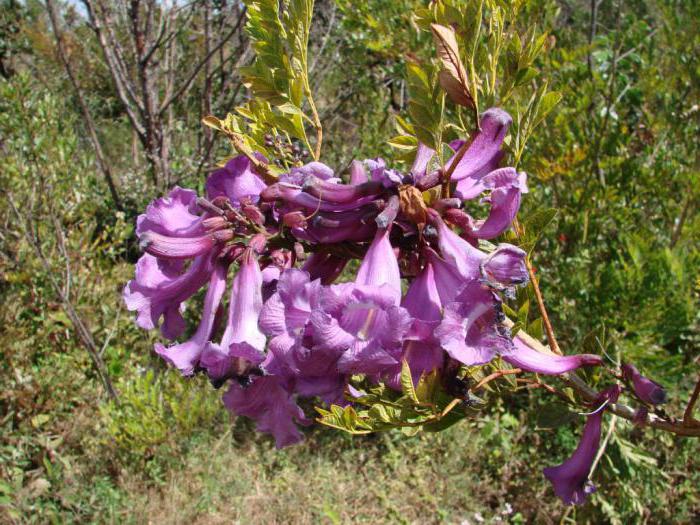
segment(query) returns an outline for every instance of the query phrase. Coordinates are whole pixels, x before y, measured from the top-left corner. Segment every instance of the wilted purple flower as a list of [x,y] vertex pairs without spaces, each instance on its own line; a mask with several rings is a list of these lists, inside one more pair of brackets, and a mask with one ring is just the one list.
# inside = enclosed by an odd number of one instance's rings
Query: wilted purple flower
[[245,387],[234,381],[223,398],[225,406],[235,414],[241,416],[246,416],[256,421],[258,431],[270,433],[275,439],[276,447],[281,448],[300,441],[302,436],[295,423],[307,425],[311,423],[306,417],[280,379],[272,376],[253,377],[250,384]]
[[665,389],[659,384],[641,374],[633,364],[626,363],[621,366],[622,373],[626,380],[631,381],[636,395],[643,401],[653,405],[666,403],[667,398]]
[[[588,416],[579,445],[570,458],[560,465],[543,469],[544,474],[552,484],[556,495],[567,505],[573,504],[577,505],[585,503],[587,495],[595,491],[595,487],[589,479],[589,475],[598,450],[601,433],[602,419],[605,408],[604,406]],[[607,404],[616,402],[620,392],[619,385],[608,389],[601,393],[597,401]]]
[[507,353],[502,356],[504,360],[513,366],[526,371],[547,375],[559,375],[576,369],[582,366],[594,366],[601,365],[603,361],[601,357],[593,354],[580,354],[563,356],[554,354],[546,354],[534,349],[519,332],[513,339],[513,350]]

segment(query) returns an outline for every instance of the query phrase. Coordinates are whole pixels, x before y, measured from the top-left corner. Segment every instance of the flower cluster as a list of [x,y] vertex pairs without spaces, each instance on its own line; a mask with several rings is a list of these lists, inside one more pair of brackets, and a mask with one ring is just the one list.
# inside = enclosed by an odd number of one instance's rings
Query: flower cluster
[[[357,375],[400,391],[402,365],[406,361],[416,382],[423,373],[487,364],[498,356],[520,370],[558,375],[582,366],[602,363],[596,355],[553,356],[536,352],[520,334],[512,338],[501,309],[501,295],[528,281],[524,251],[511,244],[498,244],[488,253],[479,248],[481,240],[494,239],[510,228],[527,188],[525,174],[500,165],[503,155],[501,146],[512,119],[496,107],[482,114],[481,127],[468,144],[460,141],[450,144],[456,154],[440,167],[434,151],[421,144],[407,174],[388,167],[382,159],[353,161],[345,183],[331,168],[317,161],[293,168],[273,182],[261,175],[247,156],[237,156],[207,178],[205,196],[177,187],[166,197],[155,200],[138,219],[136,232],[144,253],[123,293],[127,307],[136,313],[137,324],[144,329],[159,328],[164,338],[175,342],[185,333],[184,303],[206,286],[199,325],[188,340],[156,345],[154,350],[185,376],[205,372],[216,387],[228,385],[222,400],[233,413],[255,419],[258,430],[272,434],[279,448],[303,439],[299,427],[313,422],[297,403],[305,397],[327,404],[348,405],[355,391],[349,380]],[[445,184],[453,186],[453,197],[425,202],[422,192]],[[464,210],[464,202],[478,198],[490,208],[483,218],[473,217]],[[351,281],[335,282],[352,259],[362,260]],[[229,278],[230,295],[225,316],[223,302]],[[586,433],[599,432],[599,422],[586,425]],[[547,475],[557,484],[562,476],[552,469]],[[578,471],[588,470],[576,459]]]

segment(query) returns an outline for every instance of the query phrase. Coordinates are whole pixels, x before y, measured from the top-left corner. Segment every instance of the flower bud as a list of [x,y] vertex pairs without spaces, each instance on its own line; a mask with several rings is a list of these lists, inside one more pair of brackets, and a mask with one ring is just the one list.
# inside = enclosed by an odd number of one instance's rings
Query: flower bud
[[665,403],[667,400],[666,393],[663,387],[657,383],[641,374],[634,365],[626,363],[621,366],[622,373],[625,379],[632,382],[633,388],[636,395],[643,401],[653,405]]

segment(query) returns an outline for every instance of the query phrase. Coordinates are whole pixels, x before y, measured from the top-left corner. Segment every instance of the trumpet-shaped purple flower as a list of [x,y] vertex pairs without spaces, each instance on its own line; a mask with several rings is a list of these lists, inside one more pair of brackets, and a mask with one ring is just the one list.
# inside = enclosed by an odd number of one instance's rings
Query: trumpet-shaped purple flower
[[[491,172],[483,177],[477,185],[471,187],[472,190],[481,192],[490,190],[490,196],[483,201],[490,203],[491,207],[489,217],[484,221],[475,221],[468,233],[472,237],[484,239],[492,239],[509,229],[519,210],[522,193],[527,193],[526,176],[524,172],[517,173],[514,168],[502,168]],[[456,196],[464,195],[460,188],[461,181],[457,186]]]
[[277,448],[282,448],[302,440],[302,435],[295,423],[306,425],[310,423],[287,389],[280,378],[271,376],[252,377],[251,383],[246,386],[233,382],[223,398],[225,406],[235,414],[241,416],[246,416],[256,421],[258,431],[269,433],[273,435]]
[[[206,190],[208,198],[213,200],[218,197],[225,197],[235,206],[241,206],[241,200],[247,197],[253,202],[257,202],[261,193],[267,186],[261,177],[254,172],[249,159],[245,155],[240,155],[227,162],[224,168],[214,171],[207,180],[206,185]],[[266,160],[262,156],[260,160]]]
[[210,339],[217,310],[226,287],[226,275],[229,265],[223,261],[217,261],[211,276],[204,304],[203,314],[196,332],[191,339],[185,342],[167,347],[157,342],[155,346],[155,351],[168,362],[180,370],[182,374],[188,376],[193,374],[196,367],[199,363],[202,352]]
[[360,286],[377,286],[386,285],[390,291],[394,304],[399,305],[402,293],[401,288],[401,278],[397,258],[393,248],[389,240],[389,230],[378,230],[357,273],[355,283]]
[[641,374],[633,364],[626,363],[621,366],[622,374],[627,380],[632,382],[635,394],[643,401],[653,405],[666,403],[667,398],[665,389],[659,384]]
[[[579,505],[584,503],[588,495],[596,490],[589,477],[593,462],[597,454],[601,433],[602,420],[605,407],[603,406],[588,416],[579,445],[570,458],[560,465],[543,469],[544,474],[552,484],[556,495],[567,505]],[[619,386],[614,386],[599,394],[598,402],[607,404],[616,402],[620,392]]]
[[545,354],[534,349],[528,342],[524,336],[518,333],[513,339],[513,351],[503,355],[503,359],[514,367],[520,368],[525,371],[548,375],[559,375],[576,369],[582,366],[596,366],[601,365],[603,361],[601,357],[593,354],[584,354],[568,355],[564,356],[552,354]]
[[[481,128],[474,137],[465,154],[457,165],[451,177],[451,181],[459,181],[458,188],[463,199],[472,199],[483,191],[479,184],[482,177],[497,168],[503,156],[501,145],[513,120],[506,112],[498,108],[490,108],[481,115]],[[464,141],[455,141],[450,146],[456,151],[463,145]],[[455,159],[456,155],[446,163],[446,169],[450,168]]]
[[352,284],[348,285],[333,285],[321,295],[320,308],[312,312],[311,321],[313,325],[315,348],[329,352],[336,351],[343,352],[338,361],[338,370],[343,373],[381,374],[400,362],[401,347],[403,338],[408,331],[411,321],[410,317],[404,308],[398,306],[393,291],[389,285],[360,286]]
[[159,259],[149,254],[144,254],[137,263],[134,279],[128,282],[123,292],[123,298],[128,309],[137,312],[136,324],[145,329],[157,328],[163,318],[160,328],[164,338],[175,339],[185,330],[185,323],[182,315],[183,303],[198,291],[207,281],[213,269],[216,252],[196,257],[184,273],[181,261],[175,261]]
[[336,285],[324,290],[320,297],[319,308],[312,313],[311,320],[313,325],[315,346],[326,351],[343,351],[342,355],[338,361],[338,370],[343,373],[380,374],[399,362],[402,338],[409,329],[411,320],[407,311],[399,305],[401,297],[401,282],[397,259],[388,237],[388,231],[379,230],[376,235],[360,267],[354,284]]
[[477,280],[472,280],[465,285],[452,303],[446,305],[442,321],[436,330],[435,336],[440,340],[442,346],[452,358],[468,366],[484,364],[492,360],[496,355],[509,353],[512,349],[512,344],[505,329],[501,325],[501,316],[500,301],[495,293],[489,288]]
[[247,249],[241,258],[240,267],[232,283],[230,304],[227,323],[220,344],[208,343],[201,356],[201,366],[206,369],[211,381],[218,385],[232,375],[237,375],[250,364],[258,364],[262,359],[262,353],[265,348],[266,338],[258,327],[258,319],[262,306],[262,272],[251,249]]

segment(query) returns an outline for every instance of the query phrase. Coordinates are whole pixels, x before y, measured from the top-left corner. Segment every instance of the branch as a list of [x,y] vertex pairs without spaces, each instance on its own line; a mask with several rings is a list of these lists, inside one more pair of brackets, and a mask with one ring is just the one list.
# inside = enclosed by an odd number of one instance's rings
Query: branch
[[245,8],[239,16],[237,23],[232,29],[217,45],[213,47],[197,65],[179,89],[164,101],[159,110],[161,114],[176,100],[191,87],[192,83],[200,71],[216,52],[224,46],[237,32],[245,16]]
[[[681,422],[673,420],[666,420],[654,414],[649,414],[646,421],[646,425],[682,436],[687,436],[700,437],[700,426],[686,426]],[[572,388],[586,401],[593,402],[598,398],[598,392],[585,383],[575,372],[560,375],[564,380]],[[609,410],[618,416],[629,421],[634,421],[637,412],[634,408],[618,403],[614,403],[609,406]],[[546,354],[554,354],[551,349],[530,336],[521,329],[517,335],[524,340],[527,345],[540,352]],[[513,327],[512,321],[506,319],[505,326]],[[696,391],[700,396],[700,387],[696,387]]]
[[71,83],[76,93],[83,117],[95,152],[95,156],[99,167],[104,177],[115,205],[118,210],[124,210],[117,191],[109,164],[105,159],[94,121],[84,97],[84,93],[80,87],[65,49],[62,32],[59,29],[57,14],[53,0],[46,0],[46,4],[49,17],[56,41],[58,53]]
[[[32,248],[42,265],[55,292],[59,297],[63,305],[64,310],[70,319],[78,334],[79,338],[88,352],[94,368],[103,384],[108,395],[113,401],[118,401],[118,396],[114,388],[104,363],[90,331],[81,319],[63,288],[56,279],[54,271],[44,254],[38,239],[31,230],[31,222],[23,217],[15,204],[10,193],[7,197],[14,214],[24,230],[25,238]],[[57,231],[57,235],[63,235]],[[54,221],[58,220],[53,216]]]

